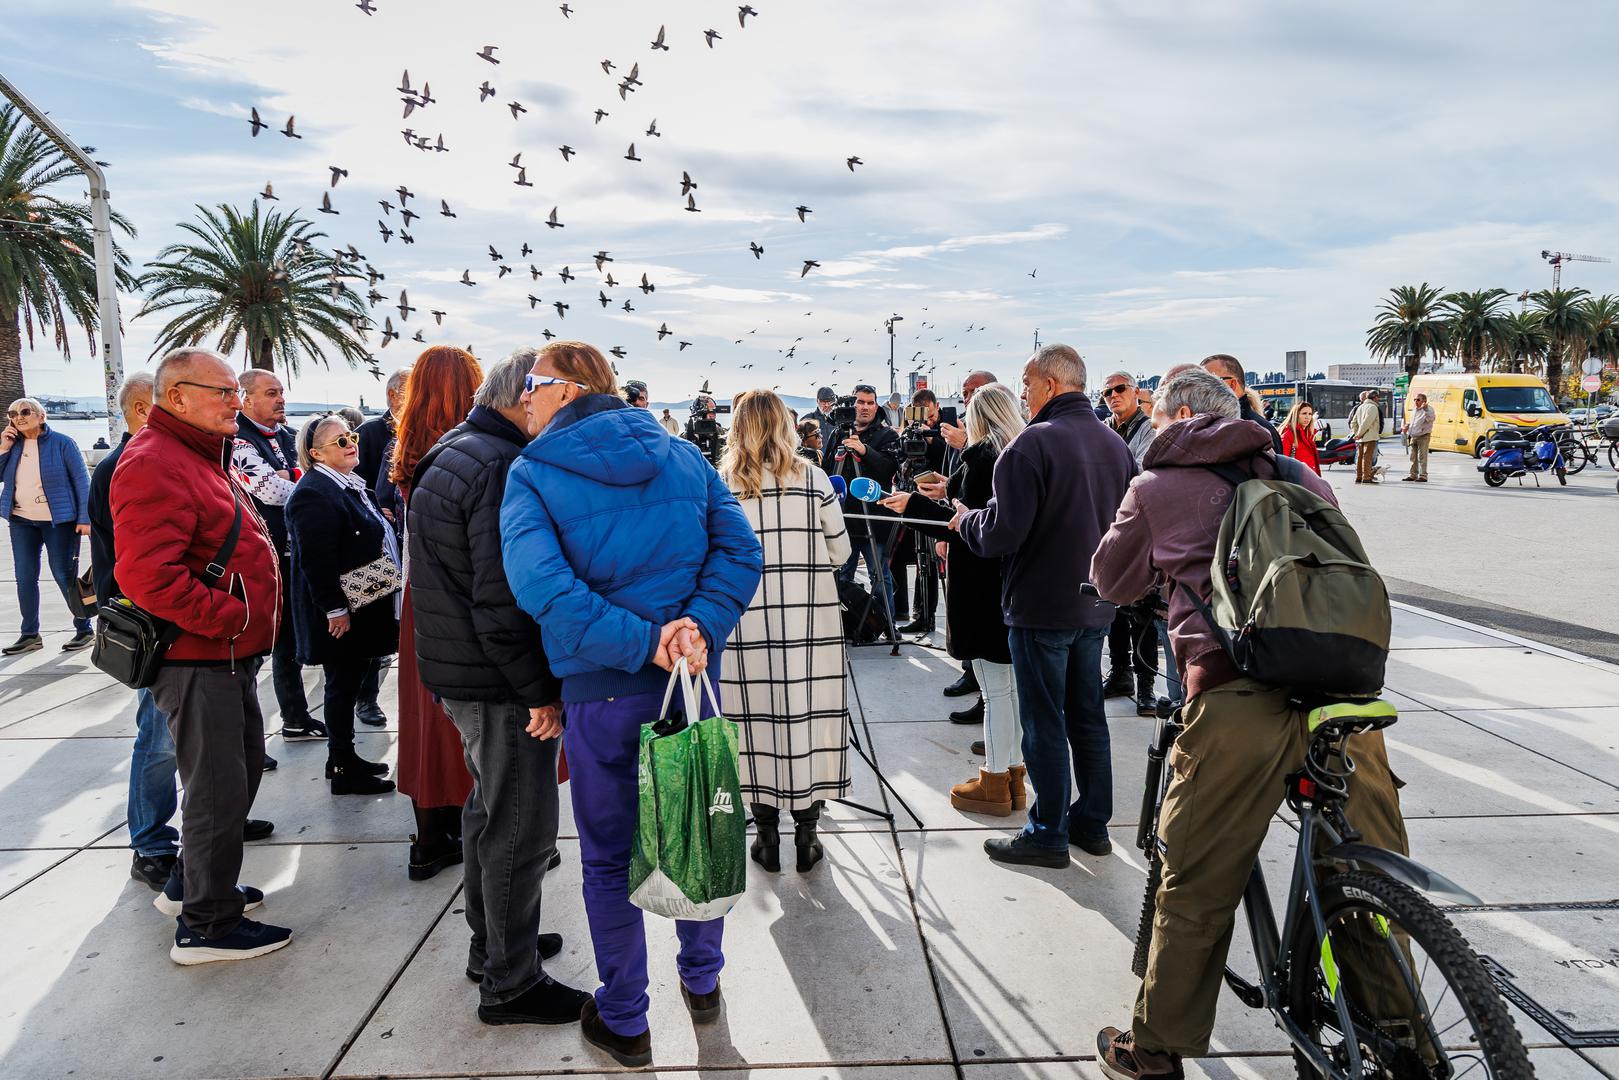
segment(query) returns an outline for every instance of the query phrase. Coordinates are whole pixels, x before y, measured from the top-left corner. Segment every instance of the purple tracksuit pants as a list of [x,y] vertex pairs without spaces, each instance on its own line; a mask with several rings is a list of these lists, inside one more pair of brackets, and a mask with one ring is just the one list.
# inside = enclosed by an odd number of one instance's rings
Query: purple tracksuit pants
[[[599,1014],[609,1029],[625,1037],[648,1030],[647,953],[642,910],[630,904],[628,879],[632,842],[638,815],[638,752],[641,726],[658,722],[663,694],[656,692],[567,705],[564,738],[573,808],[580,843],[584,900],[601,987],[595,993]],[[677,966],[682,983],[695,995],[713,992],[724,961],[722,951],[723,919],[701,922],[676,920],[679,943]],[[703,717],[715,714],[704,696]],[[671,709],[680,709],[679,694]]]

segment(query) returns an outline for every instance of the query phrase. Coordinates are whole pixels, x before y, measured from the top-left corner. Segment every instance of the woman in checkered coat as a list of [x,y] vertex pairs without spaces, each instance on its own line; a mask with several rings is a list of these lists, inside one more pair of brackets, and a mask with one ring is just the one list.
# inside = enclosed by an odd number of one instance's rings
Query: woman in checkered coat
[[823,855],[815,830],[824,799],[842,795],[849,786],[844,642],[835,571],[848,558],[850,546],[840,506],[825,473],[796,454],[792,416],[776,393],[755,389],[736,398],[721,474],[741,505],[762,545],[764,560],[762,583],[725,648],[721,685],[725,714],[739,725],[741,792],[750,803],[758,831],[750,855],[767,870],[779,871],[779,819],[782,809],[793,814],[798,871],[808,872]]

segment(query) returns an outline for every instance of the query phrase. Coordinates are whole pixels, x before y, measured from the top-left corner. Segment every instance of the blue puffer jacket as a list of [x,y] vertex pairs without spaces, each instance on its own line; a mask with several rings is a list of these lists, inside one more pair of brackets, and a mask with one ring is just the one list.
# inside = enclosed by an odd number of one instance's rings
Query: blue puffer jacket
[[[41,483],[50,508],[52,524],[89,525],[89,474],[82,451],[70,436],[52,431],[46,424],[37,439]],[[0,519],[10,520],[14,499],[15,474],[22,458],[23,439],[17,438],[7,453],[0,456]]]
[[631,408],[613,395],[587,395],[567,405],[511,465],[501,511],[502,556],[514,598],[540,625],[550,668],[562,679],[564,702],[584,702],[663,689],[668,675],[652,664],[663,624],[683,616],[693,619],[716,655],[754,597],[762,572],[762,548],[736,499],[694,445],[671,437],[647,410]]

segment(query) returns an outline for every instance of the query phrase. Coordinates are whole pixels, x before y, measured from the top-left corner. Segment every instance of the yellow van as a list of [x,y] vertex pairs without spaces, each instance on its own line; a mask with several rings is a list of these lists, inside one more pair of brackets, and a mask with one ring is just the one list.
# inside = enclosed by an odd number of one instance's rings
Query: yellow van
[[1404,399],[1404,418],[1409,424],[1414,396],[1424,393],[1435,412],[1435,423],[1429,449],[1466,453],[1478,458],[1480,438],[1495,426],[1529,427],[1570,425],[1571,420],[1557,409],[1543,379],[1525,374],[1458,373],[1419,375],[1412,379]]

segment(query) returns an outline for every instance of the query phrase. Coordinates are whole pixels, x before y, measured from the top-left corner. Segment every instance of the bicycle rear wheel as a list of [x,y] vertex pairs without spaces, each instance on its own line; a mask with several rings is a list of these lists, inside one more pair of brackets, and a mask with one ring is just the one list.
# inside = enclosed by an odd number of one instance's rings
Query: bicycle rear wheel
[[[1335,875],[1321,884],[1320,893],[1328,943],[1323,948],[1309,919],[1303,921],[1290,947],[1289,1014],[1333,1063],[1338,1077],[1349,1075],[1351,1041],[1359,1049],[1366,1077],[1415,1080],[1466,1075],[1475,1080],[1532,1080],[1533,1072],[1519,1033],[1484,967],[1461,935],[1427,899],[1407,886],[1381,874],[1359,871]],[[1332,996],[1334,986],[1343,992],[1354,1031],[1347,1038]],[[1302,1054],[1296,1054],[1299,1076],[1314,1080],[1322,1075]]]

